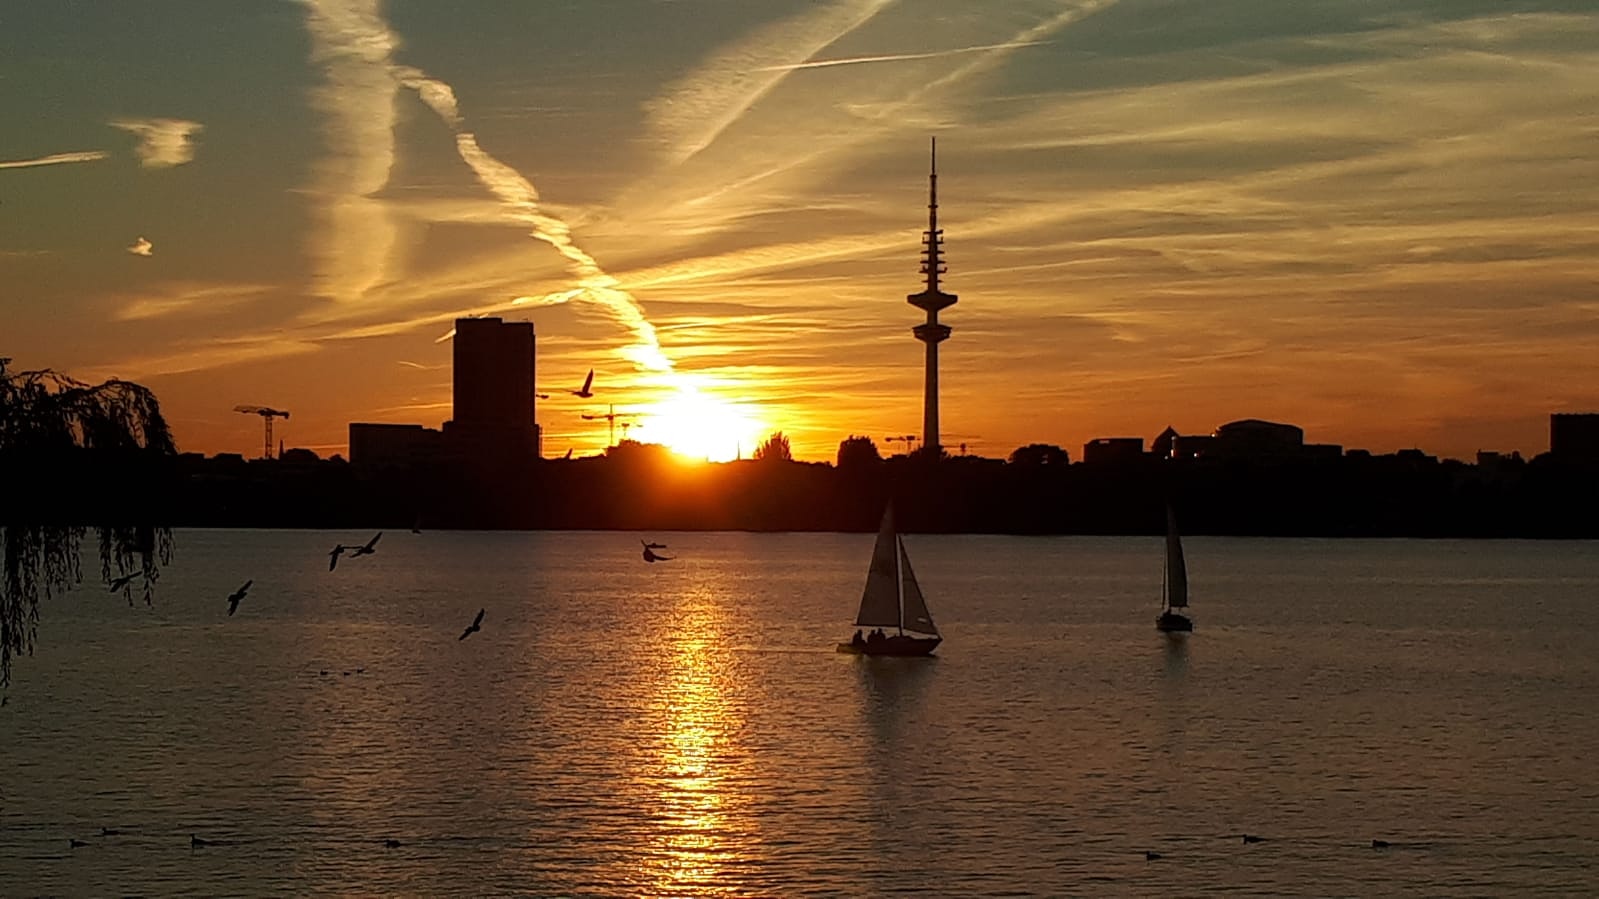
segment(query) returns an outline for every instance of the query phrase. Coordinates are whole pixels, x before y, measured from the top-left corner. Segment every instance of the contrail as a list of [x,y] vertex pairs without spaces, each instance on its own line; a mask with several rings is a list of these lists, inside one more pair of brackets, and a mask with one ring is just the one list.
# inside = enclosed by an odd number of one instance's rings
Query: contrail
[[0,161],[0,169],[24,168],[51,165],[95,161],[105,159],[108,154],[103,151],[79,151],[54,154],[32,159],[5,161]]
[[730,48],[691,75],[675,83],[664,96],[650,104],[650,129],[665,142],[673,163],[682,163],[706,148],[781,82],[788,70],[780,66],[763,69],[750,67],[752,62],[777,56],[804,61],[867,23],[897,0],[839,0],[825,7],[772,24]]
[[404,85],[413,89],[455,134],[457,151],[481,182],[500,202],[512,219],[529,225],[533,237],[549,244],[568,261],[569,268],[577,278],[579,287],[538,299],[518,298],[519,304],[535,303],[547,305],[584,297],[595,302],[633,334],[636,342],[622,350],[623,356],[641,367],[656,371],[672,371],[672,365],[660,348],[654,326],[645,318],[637,301],[619,286],[620,282],[601,267],[596,260],[574,242],[568,224],[543,210],[537,190],[528,179],[481,148],[472,132],[464,130],[456,99],[450,86],[415,69],[399,69]]
[[[457,152],[512,219],[530,226],[532,236],[549,244],[566,259],[579,288],[536,300],[543,305],[582,297],[593,301],[632,333],[635,342],[622,350],[623,357],[648,370],[670,372],[673,366],[661,350],[654,328],[635,299],[598,262],[575,243],[567,223],[543,210],[537,190],[528,179],[481,148],[472,132],[465,130],[452,87],[418,69],[396,65],[392,56],[400,41],[380,13],[380,0],[302,0],[313,10],[309,22],[317,57],[326,63],[332,83],[321,95],[335,121],[332,137],[344,155],[343,164],[324,168],[323,189],[336,198],[328,211],[331,225],[357,226],[367,239],[360,251],[328,259],[329,268],[345,267],[330,278],[341,294],[358,296],[377,282],[394,241],[394,227],[381,203],[370,196],[386,184],[395,156],[395,91],[400,85],[414,90],[454,133]],[[364,264],[363,271],[348,271],[350,263]],[[453,338],[453,329],[435,342]]]
[[1029,40],[949,49],[941,51],[856,57],[810,61],[795,64],[763,67],[753,71],[761,72],[777,72],[858,64],[918,60],[972,53],[1015,49],[1046,44],[1050,41]]

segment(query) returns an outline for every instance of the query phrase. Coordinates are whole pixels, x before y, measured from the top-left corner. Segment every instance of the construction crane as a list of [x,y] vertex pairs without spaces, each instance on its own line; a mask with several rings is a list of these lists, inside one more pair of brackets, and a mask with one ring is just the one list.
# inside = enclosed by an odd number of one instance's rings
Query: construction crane
[[905,444],[906,453],[908,454],[914,449],[914,445],[917,439],[916,435],[903,435],[901,436],[889,436],[884,438],[885,442],[891,443],[900,442]]
[[608,414],[582,414],[581,418],[588,420],[606,420],[609,424],[609,431],[608,446],[615,446],[615,429],[620,420],[625,440],[628,429],[634,425],[627,413],[615,413],[613,404],[608,407]]
[[273,422],[274,417],[290,418],[290,412],[267,407],[252,405],[237,405],[233,411],[240,413],[260,415],[264,421],[264,438],[263,459],[273,459],[272,444]]

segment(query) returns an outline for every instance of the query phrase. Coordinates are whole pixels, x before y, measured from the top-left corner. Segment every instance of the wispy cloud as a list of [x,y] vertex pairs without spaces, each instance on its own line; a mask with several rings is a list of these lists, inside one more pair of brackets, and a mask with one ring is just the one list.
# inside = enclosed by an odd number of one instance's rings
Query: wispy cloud
[[106,158],[108,154],[103,151],[77,151],[75,152],[59,153],[31,159],[0,161],[0,169],[13,169],[65,164],[98,161]]
[[265,285],[240,284],[214,285],[190,283],[179,283],[162,286],[125,299],[125,305],[113,314],[118,321],[133,321],[160,318],[186,313],[216,314],[236,308],[239,304],[269,292],[271,288]]
[[153,244],[143,236],[139,236],[135,242],[127,247],[126,251],[131,254],[138,256],[148,257],[153,255]]
[[319,226],[308,249],[318,263],[317,291],[326,297],[343,302],[359,301],[384,280],[398,239],[398,226],[377,193],[387,185],[395,159],[396,102],[399,84],[391,68],[391,54],[400,42],[381,17],[381,0],[302,0],[308,8],[313,60],[322,66],[326,79],[313,96],[324,117],[329,152],[316,163],[310,192],[322,200]]
[[166,168],[184,164],[193,160],[195,153],[193,136],[204,128],[199,122],[170,118],[127,118],[111,120],[110,125],[133,134],[140,139],[135,151],[144,168]]

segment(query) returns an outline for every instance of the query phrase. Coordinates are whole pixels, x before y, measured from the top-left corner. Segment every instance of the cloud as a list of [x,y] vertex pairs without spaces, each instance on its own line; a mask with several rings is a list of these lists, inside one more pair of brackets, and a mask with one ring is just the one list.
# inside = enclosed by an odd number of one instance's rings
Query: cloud
[[177,166],[193,161],[195,151],[192,137],[205,127],[199,123],[182,119],[164,118],[144,118],[140,119],[116,119],[108,123],[112,126],[130,132],[140,139],[135,151],[144,168],[164,168]]
[[396,101],[400,85],[392,69],[391,55],[400,42],[381,17],[379,0],[302,0],[309,10],[308,27],[312,40],[312,59],[323,67],[326,81],[314,91],[315,104],[323,115],[329,153],[316,162],[310,192],[322,200],[319,225],[308,248],[317,262],[316,289],[322,295],[340,302],[358,301],[384,282],[398,239],[398,227],[385,203],[374,196],[387,185],[395,160]]
[[[212,314],[232,309],[243,302],[271,291],[267,285],[242,284],[211,285],[190,283],[181,283],[160,287],[125,298],[127,303],[113,315],[119,321],[132,321],[159,318],[190,312]],[[128,252],[137,252],[131,246]],[[150,255],[147,250],[140,255]]]
[[141,235],[134,243],[126,248],[127,252],[134,255],[148,257],[153,255],[153,244]]
[[96,161],[104,159],[109,155],[103,151],[77,151],[49,155],[32,159],[0,161],[0,169],[28,168],[33,167],[63,164]]

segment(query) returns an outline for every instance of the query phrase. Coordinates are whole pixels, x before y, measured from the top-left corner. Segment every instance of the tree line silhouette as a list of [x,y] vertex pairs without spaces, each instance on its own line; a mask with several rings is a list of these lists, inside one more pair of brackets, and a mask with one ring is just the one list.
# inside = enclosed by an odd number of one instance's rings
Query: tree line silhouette
[[933,459],[921,453],[882,458],[871,441],[853,436],[843,442],[833,463],[799,462],[777,447],[755,459],[724,463],[685,462],[661,446],[625,441],[600,456],[498,467],[443,462],[377,470],[335,460],[248,460],[77,449],[3,464],[9,494],[49,483],[28,502],[9,504],[8,517],[60,526],[124,520],[131,507],[163,525],[198,527],[385,527],[574,529],[871,531],[890,497],[903,528],[913,531],[1030,534],[1163,534],[1165,505],[1175,505],[1188,534],[1293,536],[1586,538],[1599,536],[1592,509],[1599,492],[1596,467],[1547,457],[1488,468],[1413,454],[1302,459],[1165,459],[1147,456],[1111,463],[1069,463],[1065,451],[1045,445],[1023,446],[1006,459],[961,456]]
[[1599,463],[1590,458],[1495,459],[1480,465],[1437,459],[1413,450],[1399,453],[1175,459],[1144,455],[1090,464],[1072,462],[1064,448],[1036,443],[1019,447],[1006,459],[914,453],[884,458],[869,437],[846,437],[832,463],[795,461],[786,436],[774,433],[750,460],[716,464],[684,461],[663,447],[624,440],[601,456],[493,464],[449,461],[385,468],[364,467],[294,449],[275,461],[179,454],[153,392],[124,380],[91,386],[53,372],[12,372],[0,358],[0,684],[7,683],[12,657],[31,650],[40,599],[82,580],[79,543],[94,530],[104,580],[146,598],[173,550],[172,527],[380,527],[798,531],[872,531],[890,498],[903,531],[970,533],[1148,535],[1164,533],[1165,506],[1178,508],[1186,534],[1287,536],[1598,538]]

